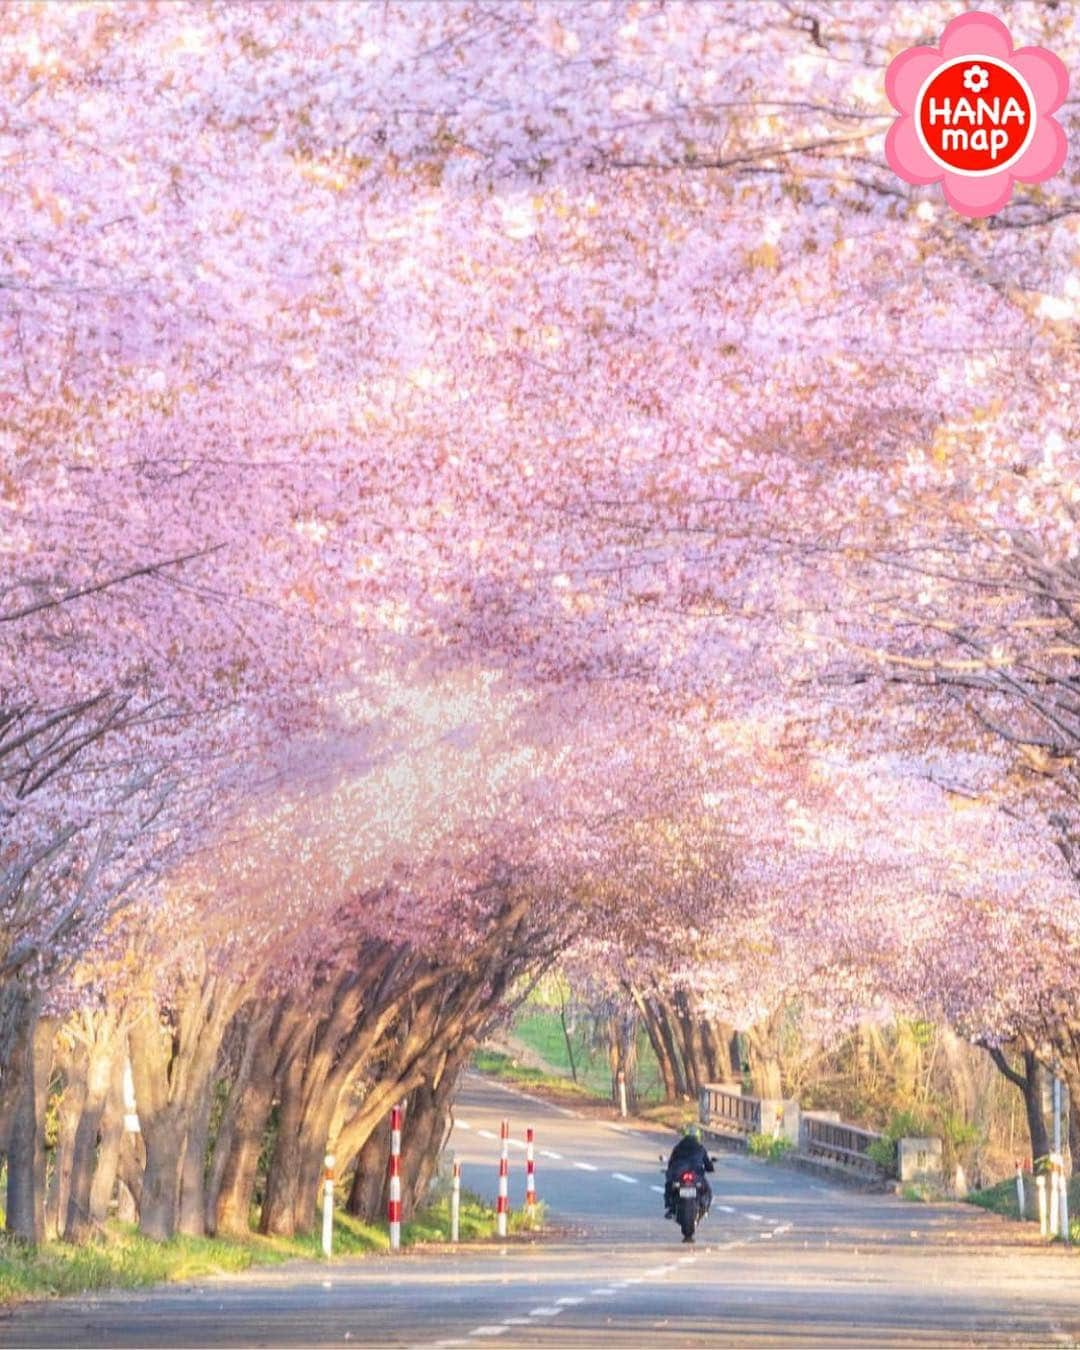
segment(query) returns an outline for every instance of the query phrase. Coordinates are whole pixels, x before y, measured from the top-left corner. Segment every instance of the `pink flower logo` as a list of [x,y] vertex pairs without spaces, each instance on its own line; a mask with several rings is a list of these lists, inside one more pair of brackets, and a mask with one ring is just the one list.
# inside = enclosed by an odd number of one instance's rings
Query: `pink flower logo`
[[1014,51],[1008,27],[990,14],[970,11],[948,23],[938,47],[912,47],[889,63],[885,88],[890,102],[899,114],[886,136],[885,151],[888,164],[899,177],[915,185],[942,182],[946,200],[960,215],[986,217],[1001,209],[1011,197],[1013,181],[1042,182],[1057,173],[1067,156],[1065,132],[1053,117],[1068,93],[1068,75],[1060,58],[1041,48],[1027,47]]

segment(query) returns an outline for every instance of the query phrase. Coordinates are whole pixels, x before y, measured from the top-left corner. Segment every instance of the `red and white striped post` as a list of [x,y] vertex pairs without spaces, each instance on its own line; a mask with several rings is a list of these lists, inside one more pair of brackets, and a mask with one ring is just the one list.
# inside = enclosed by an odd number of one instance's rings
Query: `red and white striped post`
[[501,1147],[499,1167],[498,1192],[496,1214],[497,1235],[504,1238],[507,1234],[508,1198],[508,1157],[509,1121],[504,1119],[501,1124]]
[[401,1148],[401,1106],[394,1106],[391,1111],[391,1145],[389,1161],[389,1186],[388,1213],[390,1240],[390,1248],[395,1251],[400,1248],[401,1206],[400,1156]]
[[528,1127],[526,1131],[526,1184],[525,1201],[526,1213],[531,1216],[536,1204],[534,1145],[534,1127]]

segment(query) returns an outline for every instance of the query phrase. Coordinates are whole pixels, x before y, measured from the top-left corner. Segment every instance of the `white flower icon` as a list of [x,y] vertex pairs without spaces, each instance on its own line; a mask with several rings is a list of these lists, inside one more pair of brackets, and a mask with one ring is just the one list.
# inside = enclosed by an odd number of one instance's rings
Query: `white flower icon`
[[978,65],[972,65],[965,69],[963,76],[963,84],[965,88],[974,93],[979,93],[988,87],[990,80],[989,72],[984,68]]

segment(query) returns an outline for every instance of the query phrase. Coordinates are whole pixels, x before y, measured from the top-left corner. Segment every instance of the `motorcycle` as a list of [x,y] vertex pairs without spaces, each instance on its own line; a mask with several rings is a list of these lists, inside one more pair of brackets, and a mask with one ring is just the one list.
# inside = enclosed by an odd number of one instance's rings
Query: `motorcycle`
[[[677,1220],[683,1235],[683,1243],[694,1243],[696,1227],[706,1218],[708,1210],[702,1176],[693,1169],[685,1169],[675,1177],[674,1196],[675,1201],[673,1217]],[[662,1154],[660,1158],[666,1178],[667,1167]]]

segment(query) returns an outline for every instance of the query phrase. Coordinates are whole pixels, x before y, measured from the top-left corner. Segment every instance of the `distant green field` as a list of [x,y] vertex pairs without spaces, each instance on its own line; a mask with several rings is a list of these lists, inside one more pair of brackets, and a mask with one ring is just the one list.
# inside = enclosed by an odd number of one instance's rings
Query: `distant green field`
[[[559,1076],[570,1078],[570,1060],[558,1012],[526,1003],[509,1030],[539,1056]],[[592,1037],[591,1020],[579,1017],[571,1034],[571,1044],[580,1085],[596,1096],[611,1097],[611,1077],[606,1045]],[[657,1063],[646,1033],[642,1027],[638,1035],[638,1071],[637,1082],[639,1099],[646,1103],[660,1102],[663,1096]]]

